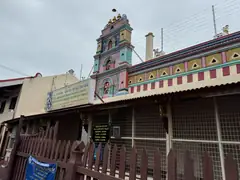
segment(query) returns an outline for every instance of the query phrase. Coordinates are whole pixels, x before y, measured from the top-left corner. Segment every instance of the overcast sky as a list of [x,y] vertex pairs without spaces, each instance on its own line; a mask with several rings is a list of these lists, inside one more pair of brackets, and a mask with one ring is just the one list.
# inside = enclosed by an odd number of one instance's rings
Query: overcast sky
[[[240,30],[239,19],[236,18],[240,16],[240,5],[239,0],[186,0],[182,1],[174,0],[123,0],[119,1],[101,0],[37,0],[0,0],[0,80],[1,79],[11,78],[23,76],[20,74],[6,69],[1,66],[5,66],[27,75],[33,75],[37,72],[41,73],[45,76],[63,73],[73,68],[79,78],[81,64],[83,64],[83,75],[87,77],[93,64],[93,57],[96,51],[96,40],[100,35],[101,31],[111,17],[115,15],[110,9],[115,8],[122,14],[126,14],[133,29],[133,38],[132,42],[140,56],[144,59],[145,51],[145,35],[149,32],[155,33],[155,47],[160,47],[160,29],[164,27],[164,51],[169,52],[213,38],[213,27],[211,9],[211,5],[216,4],[215,11],[216,9],[217,29],[219,33],[224,25],[229,24],[231,32]],[[140,60],[134,55],[133,60],[133,64],[140,63]]]

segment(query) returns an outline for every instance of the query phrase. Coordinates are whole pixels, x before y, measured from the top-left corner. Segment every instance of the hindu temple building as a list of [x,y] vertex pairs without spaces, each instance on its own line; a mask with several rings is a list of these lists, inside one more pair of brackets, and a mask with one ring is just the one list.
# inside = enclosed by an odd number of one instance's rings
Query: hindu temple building
[[[159,148],[165,158],[171,148],[175,149],[177,155],[180,160],[178,166],[179,179],[183,171],[183,157],[185,150],[190,150],[193,156],[195,163],[195,177],[200,180],[203,176],[201,168],[202,164],[202,155],[204,151],[208,151],[214,159],[214,174],[217,179],[224,177],[224,158],[227,153],[232,153],[238,162],[240,168],[240,158],[239,154],[240,142],[240,111],[237,105],[240,99],[239,93],[240,69],[240,32],[229,34],[226,29],[216,37],[209,41],[186,48],[173,53],[165,54],[161,52],[152,53],[154,49],[153,44],[154,37],[153,33],[146,34],[146,53],[145,62],[136,65],[132,65],[132,53],[134,47],[131,42],[131,35],[132,29],[126,15],[119,15],[109,21],[102,31],[101,35],[97,40],[97,50],[94,59],[94,72],[91,77],[96,81],[94,106],[99,107],[88,120],[89,125],[88,134],[90,138],[92,134],[92,127],[97,125],[108,124],[111,126],[111,134],[109,143],[119,145],[119,148],[123,143],[129,151],[131,146],[136,146],[139,151],[143,148],[147,149],[149,156],[153,158],[153,153],[155,148]],[[166,159],[163,158],[161,164],[166,169]],[[102,106],[106,106],[107,104],[111,107],[101,109]],[[153,161],[148,162],[151,165]]]

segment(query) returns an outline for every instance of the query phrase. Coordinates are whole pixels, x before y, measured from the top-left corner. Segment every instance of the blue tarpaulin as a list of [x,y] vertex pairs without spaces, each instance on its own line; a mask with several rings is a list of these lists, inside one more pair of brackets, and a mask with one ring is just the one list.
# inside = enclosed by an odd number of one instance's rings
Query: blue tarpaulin
[[40,162],[31,156],[28,159],[27,165],[26,168],[26,176],[25,180],[54,180],[55,178],[56,173],[57,169],[57,165],[56,164],[52,164],[44,163]]

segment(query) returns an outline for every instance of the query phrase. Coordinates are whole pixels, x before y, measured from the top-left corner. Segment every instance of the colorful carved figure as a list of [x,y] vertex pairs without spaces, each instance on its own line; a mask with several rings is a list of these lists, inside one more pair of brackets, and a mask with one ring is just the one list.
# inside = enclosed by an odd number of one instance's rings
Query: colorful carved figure
[[108,44],[108,49],[109,51],[112,47],[112,40],[110,40]]
[[222,29],[225,34],[229,34],[229,25],[227,25],[222,28]]
[[104,94],[108,94],[109,92],[110,83],[108,81],[104,83]]
[[111,66],[111,61],[109,59],[106,64],[106,70],[110,70]]

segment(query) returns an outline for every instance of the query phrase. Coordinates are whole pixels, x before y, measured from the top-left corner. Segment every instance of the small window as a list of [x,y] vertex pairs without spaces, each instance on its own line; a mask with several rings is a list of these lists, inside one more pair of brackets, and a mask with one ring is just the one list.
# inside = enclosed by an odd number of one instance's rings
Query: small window
[[110,40],[108,44],[108,49],[109,51],[112,47],[112,41]]
[[235,53],[234,52],[233,58],[235,58],[239,57],[239,54]]
[[180,68],[177,68],[176,71],[176,73],[179,73],[181,71]]
[[14,110],[16,105],[17,99],[17,97],[13,97],[11,100],[11,102],[9,108],[10,110]]
[[162,73],[163,76],[168,74],[164,71]]
[[106,64],[106,70],[110,70],[111,66],[111,61],[109,59]]
[[212,64],[217,63],[217,61],[214,57],[211,62]]
[[0,109],[0,113],[3,113],[5,108],[6,102],[7,101],[2,101],[1,104]]
[[152,74],[150,74],[149,79],[153,79],[154,77],[154,75]]
[[131,82],[133,81],[129,80],[129,84],[133,83]]
[[197,68],[199,66],[196,64],[197,63],[193,64],[193,68]]

